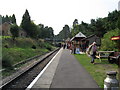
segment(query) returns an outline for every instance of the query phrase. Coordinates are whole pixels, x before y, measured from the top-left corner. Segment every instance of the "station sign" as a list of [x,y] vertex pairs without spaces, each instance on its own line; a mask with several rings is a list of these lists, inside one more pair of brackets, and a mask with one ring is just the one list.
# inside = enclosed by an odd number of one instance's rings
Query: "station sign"
[[120,36],[114,36],[110,38],[112,39],[110,40],[120,40]]

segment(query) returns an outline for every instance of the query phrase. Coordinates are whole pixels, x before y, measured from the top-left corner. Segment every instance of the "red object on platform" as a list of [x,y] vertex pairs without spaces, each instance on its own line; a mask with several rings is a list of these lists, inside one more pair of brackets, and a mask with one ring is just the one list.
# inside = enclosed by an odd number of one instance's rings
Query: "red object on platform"
[[110,40],[120,40],[120,36],[114,36],[110,38],[112,39]]

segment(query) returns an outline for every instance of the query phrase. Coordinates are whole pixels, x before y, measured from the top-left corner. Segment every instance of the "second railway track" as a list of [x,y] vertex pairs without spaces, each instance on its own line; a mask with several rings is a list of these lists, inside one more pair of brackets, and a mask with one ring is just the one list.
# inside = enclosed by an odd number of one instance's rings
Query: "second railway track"
[[48,55],[43,59],[38,62],[27,70],[18,76],[14,78],[14,79],[10,81],[5,83],[5,84],[1,86],[2,90],[6,90],[17,89],[26,89],[27,87],[34,79],[42,70],[46,65],[53,57],[58,51],[60,49],[58,49]]

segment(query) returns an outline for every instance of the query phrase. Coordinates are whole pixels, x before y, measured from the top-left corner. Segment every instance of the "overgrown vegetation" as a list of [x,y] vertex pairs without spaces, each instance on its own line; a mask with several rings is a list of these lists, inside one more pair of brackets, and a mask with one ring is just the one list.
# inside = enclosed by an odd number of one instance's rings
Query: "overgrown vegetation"
[[105,34],[104,33],[104,37],[103,37],[101,42],[102,46],[101,44],[101,50],[107,50],[114,51],[118,51],[118,41],[112,41],[111,38],[112,36],[116,36],[120,35],[119,33],[120,31],[119,29],[115,29],[113,30],[112,30],[108,32]]
[[[33,21],[32,21],[29,13],[27,9],[23,15],[22,20],[22,21],[20,26],[18,26],[16,22],[16,18],[14,14],[11,16],[5,15],[7,16],[1,16],[3,21],[2,24],[6,23],[5,24],[9,25],[8,26],[7,30],[5,32],[3,28],[3,36],[0,37],[1,40],[2,38],[2,58],[3,68],[9,69],[9,70],[13,68],[13,65],[24,60],[37,55],[41,55],[54,49],[53,45],[50,43],[44,41],[46,38],[53,39],[54,35],[53,31],[54,31],[52,27],[51,27],[46,26],[45,28],[43,24],[36,25]],[[9,34],[8,33],[7,31],[10,31],[10,36],[5,36]]]
[[[81,64],[82,64],[84,68],[88,71],[95,81],[96,81],[100,88],[104,88],[104,80],[106,77],[106,72],[109,71],[118,71],[118,66],[115,64],[111,64],[106,60],[108,59],[103,59],[101,63],[97,58],[95,61],[96,64],[95,65],[90,63],[91,58],[90,58],[85,55],[75,55],[75,56],[80,63]],[[117,77],[118,79],[118,76]]]
[[3,54],[2,59],[2,64],[3,68],[10,69],[8,70],[13,69],[12,63],[13,59],[12,56],[11,56],[7,54]]
[[19,62],[21,62],[21,61],[37,55],[41,55],[54,49],[54,47],[49,43],[39,40],[38,41],[30,38],[17,38],[14,40],[11,38],[12,39],[8,38],[7,39],[3,39],[3,43],[2,46],[3,48],[2,53],[3,59],[2,57],[3,68],[8,68],[6,69],[12,68],[13,65]]

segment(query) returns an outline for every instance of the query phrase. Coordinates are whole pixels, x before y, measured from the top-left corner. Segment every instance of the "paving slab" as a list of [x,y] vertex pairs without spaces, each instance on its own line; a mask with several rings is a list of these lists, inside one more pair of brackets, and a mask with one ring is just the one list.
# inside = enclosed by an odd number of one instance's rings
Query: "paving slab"
[[52,89],[57,88],[57,89],[68,88],[70,89],[71,88],[99,88],[97,84],[91,76],[86,70],[78,61],[74,56],[75,55],[72,55],[68,49],[63,49],[61,48],[59,52],[53,60],[52,62],[41,76],[33,86],[32,88],[34,89],[34,88],[38,89],[42,88],[40,89],[46,89],[48,88],[52,90]]
[[52,83],[50,87],[51,88],[99,88],[97,84],[91,76],[82,65],[78,62],[74,56],[74,55],[71,54],[69,50],[65,49],[63,49],[63,51],[61,55],[59,63],[54,76]]
[[50,86],[52,82],[55,72],[59,62],[60,56],[61,58],[62,49],[60,49],[58,53],[55,58],[54,58],[52,62],[47,68],[41,76],[33,86],[32,88],[50,88]]

